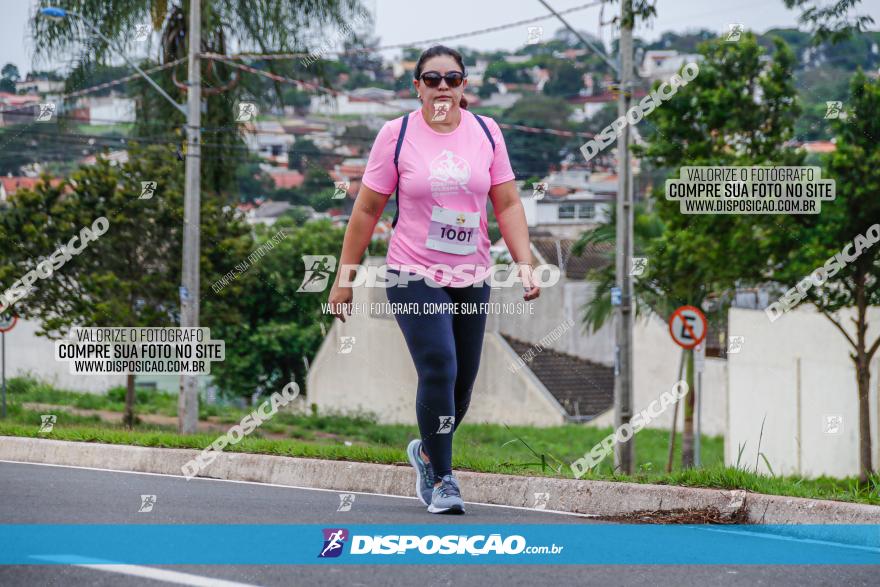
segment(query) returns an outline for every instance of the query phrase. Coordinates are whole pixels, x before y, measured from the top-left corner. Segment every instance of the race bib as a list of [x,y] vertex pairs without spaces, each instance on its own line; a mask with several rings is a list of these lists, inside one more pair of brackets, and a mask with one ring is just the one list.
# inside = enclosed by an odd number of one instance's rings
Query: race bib
[[480,225],[480,212],[462,212],[434,205],[432,210],[432,214],[426,244],[426,248],[448,253],[464,255],[476,252]]

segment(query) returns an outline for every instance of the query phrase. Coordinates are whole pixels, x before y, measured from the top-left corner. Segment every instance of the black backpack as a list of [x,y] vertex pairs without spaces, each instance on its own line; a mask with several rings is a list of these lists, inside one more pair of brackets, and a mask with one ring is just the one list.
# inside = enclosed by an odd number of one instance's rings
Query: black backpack
[[[401,129],[397,141],[395,150],[394,161],[395,167],[399,174],[398,164],[399,156],[403,143],[408,123],[409,113],[402,117]],[[477,121],[480,125],[489,141],[494,153],[495,147],[495,143],[487,126],[481,116],[474,114]],[[396,226],[398,220],[400,207],[399,192],[399,180],[398,186],[395,190],[397,199],[397,209],[392,224],[392,228]]]

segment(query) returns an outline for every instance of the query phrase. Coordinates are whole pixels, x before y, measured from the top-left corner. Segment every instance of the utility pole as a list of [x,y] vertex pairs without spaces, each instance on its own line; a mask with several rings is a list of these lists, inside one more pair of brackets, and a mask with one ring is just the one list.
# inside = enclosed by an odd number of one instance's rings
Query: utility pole
[[[618,183],[616,238],[616,287],[621,293],[621,304],[615,307],[616,342],[615,353],[615,387],[614,392],[615,428],[630,422],[633,410],[632,375],[632,335],[633,313],[631,268],[633,249],[633,201],[631,171],[628,143],[630,136],[629,128],[626,124],[618,138]],[[538,0],[583,43],[618,73],[619,83],[618,116],[626,116],[632,100],[633,80],[632,0],[621,0],[621,28],[619,45],[620,65],[616,65],[572,26],[544,0]],[[634,465],[634,440],[632,436],[626,443],[615,443],[614,459],[616,468],[625,473],[632,474]]]
[[[190,0],[188,62],[187,119],[186,128],[187,144],[186,153],[182,282],[180,290],[181,314],[181,327],[197,327],[199,322],[200,270],[200,140],[201,90],[199,54],[201,47],[201,19],[200,0]],[[178,408],[178,431],[182,434],[191,434],[196,432],[198,416],[198,375],[181,374]]]
[[[616,285],[621,294],[620,305],[615,306],[616,345],[615,352],[615,380],[614,397],[615,429],[630,422],[633,409],[632,348],[633,332],[633,304],[631,267],[633,251],[633,199],[629,143],[630,133],[629,126],[625,125],[622,132],[618,137],[618,188],[616,212]],[[619,79],[618,116],[626,116],[632,100],[633,80],[633,30],[632,0],[621,0],[621,20],[619,45],[618,49],[620,60]],[[615,468],[626,475],[634,472],[635,439],[631,437],[625,442],[615,444],[614,456]]]

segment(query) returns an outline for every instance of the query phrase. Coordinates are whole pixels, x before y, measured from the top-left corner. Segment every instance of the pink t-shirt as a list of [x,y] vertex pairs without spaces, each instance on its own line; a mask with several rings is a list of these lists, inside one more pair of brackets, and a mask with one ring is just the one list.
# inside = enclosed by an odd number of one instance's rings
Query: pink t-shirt
[[[462,109],[460,125],[450,133],[438,133],[426,123],[420,109],[411,113],[398,162],[400,190],[398,196],[399,217],[391,238],[386,263],[390,267],[409,270],[446,285],[461,287],[483,280],[491,270],[486,205],[489,187],[515,179],[500,129],[493,119],[482,116],[495,142],[494,154],[487,136],[472,113]],[[395,119],[384,124],[373,145],[362,181],[364,185],[382,194],[392,194],[398,185],[398,174],[394,164],[394,155],[402,119]],[[433,265],[442,265],[457,270],[453,272]]]

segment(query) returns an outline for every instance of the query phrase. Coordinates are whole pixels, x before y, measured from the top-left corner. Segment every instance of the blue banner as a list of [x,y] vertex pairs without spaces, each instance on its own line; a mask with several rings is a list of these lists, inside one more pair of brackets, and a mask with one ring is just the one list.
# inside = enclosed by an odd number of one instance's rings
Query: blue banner
[[680,565],[813,565],[880,564],[880,525],[724,525],[628,525],[606,524],[508,525],[196,525],[136,524],[122,525],[0,525],[0,564],[125,564],[148,565],[187,564],[223,565],[228,564],[373,564]]

